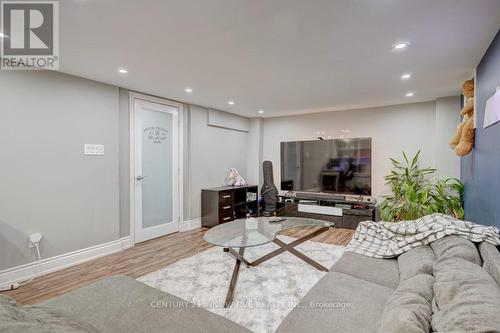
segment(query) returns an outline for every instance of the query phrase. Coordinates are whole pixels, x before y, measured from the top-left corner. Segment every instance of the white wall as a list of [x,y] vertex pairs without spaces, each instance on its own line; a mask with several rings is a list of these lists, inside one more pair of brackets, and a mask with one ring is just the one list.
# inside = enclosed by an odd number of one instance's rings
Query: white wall
[[[88,80],[48,71],[3,71],[0,75],[0,140],[2,147],[0,154],[0,238],[0,270],[33,261],[33,251],[28,248],[28,235],[39,231],[44,237],[41,244],[42,256],[46,258],[119,239],[118,130],[118,88]],[[105,156],[83,156],[84,143],[105,144]]]
[[119,89],[119,208],[120,230],[120,236],[123,237],[130,235],[130,164],[130,128],[129,105],[129,91],[124,89]]
[[438,98],[436,101],[436,139],[435,143],[436,165],[437,169],[436,176],[440,178],[448,178],[455,177],[459,178],[460,168],[459,158],[455,154],[454,150],[449,147],[448,143],[456,131],[457,125],[461,120],[460,117],[460,98],[457,96],[452,97]]
[[[436,129],[436,102],[431,102],[420,103],[365,109],[340,111],[264,119],[263,126],[263,160],[269,160],[273,161],[275,182],[279,185],[280,177],[280,142],[284,141],[307,140],[317,139],[317,132],[324,132],[323,137],[331,136],[338,139],[342,129],[349,129],[351,134],[344,134],[346,138],[351,137],[372,137],[372,195],[378,197],[386,191],[383,177],[388,174],[391,168],[389,157],[400,159],[402,151],[412,155],[421,149],[421,166],[437,166],[436,152],[436,142],[451,135],[450,127],[455,127],[458,121],[448,126],[444,126],[444,116],[440,118],[440,124],[443,128]],[[452,174],[458,165],[458,159],[438,160],[449,176],[458,176],[458,173]],[[447,112],[453,113],[458,111],[447,108]]]
[[249,184],[261,184],[262,170],[262,152],[263,118],[250,118],[250,123],[248,135],[247,156],[247,166],[245,175],[243,175]]
[[189,202],[190,208],[190,215],[189,219],[195,219],[201,217],[201,189],[220,186],[223,186],[225,178],[228,174],[231,167],[237,168],[241,175],[245,177],[247,168],[247,161],[248,133],[224,128],[208,126],[208,109],[203,107],[190,105],[189,126],[189,139],[190,145],[189,150],[190,198]]

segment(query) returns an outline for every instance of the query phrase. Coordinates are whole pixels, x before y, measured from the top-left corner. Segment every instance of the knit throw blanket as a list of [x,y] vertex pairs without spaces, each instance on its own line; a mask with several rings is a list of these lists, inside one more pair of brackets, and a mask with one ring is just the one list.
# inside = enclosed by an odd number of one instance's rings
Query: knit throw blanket
[[442,214],[431,214],[415,220],[398,222],[378,222],[366,221],[359,224],[352,239],[345,250],[371,257],[378,258],[391,258],[399,255],[416,247],[428,244],[449,235],[456,235],[474,242],[488,242],[498,246],[500,245],[500,229],[493,226],[486,226],[456,219],[452,217]]

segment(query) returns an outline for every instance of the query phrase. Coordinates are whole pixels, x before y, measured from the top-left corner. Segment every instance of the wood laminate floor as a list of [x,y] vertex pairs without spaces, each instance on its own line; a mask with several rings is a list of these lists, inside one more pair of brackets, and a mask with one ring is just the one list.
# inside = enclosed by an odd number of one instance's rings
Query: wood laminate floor
[[[109,255],[38,277],[28,284],[16,290],[4,293],[13,297],[21,304],[32,304],[40,302],[83,286],[105,277],[120,274],[135,278],[139,277],[167,266],[183,258],[189,257],[212,246],[203,240],[203,235],[209,229],[199,228],[191,231],[176,233],[137,244],[133,247],[118,253]],[[347,245],[355,230],[333,228],[328,231],[311,240],[337,245]],[[286,231],[285,235],[298,238],[310,232],[309,228],[299,228]]]

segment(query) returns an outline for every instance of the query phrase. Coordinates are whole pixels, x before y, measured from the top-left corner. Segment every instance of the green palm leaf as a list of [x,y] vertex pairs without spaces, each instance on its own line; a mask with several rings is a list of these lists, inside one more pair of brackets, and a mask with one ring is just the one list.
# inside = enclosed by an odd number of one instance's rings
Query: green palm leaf
[[460,219],[464,218],[463,202],[464,190],[464,185],[460,180],[453,178],[438,180],[433,183],[431,180],[433,175],[437,170],[433,168],[420,168],[419,164],[420,150],[410,160],[405,152],[402,153],[404,161],[399,161],[393,158],[389,158],[394,169],[384,177],[386,184],[390,186],[393,194],[384,196],[380,207],[382,219],[386,221],[396,221],[414,219],[433,213],[439,213],[448,214]]

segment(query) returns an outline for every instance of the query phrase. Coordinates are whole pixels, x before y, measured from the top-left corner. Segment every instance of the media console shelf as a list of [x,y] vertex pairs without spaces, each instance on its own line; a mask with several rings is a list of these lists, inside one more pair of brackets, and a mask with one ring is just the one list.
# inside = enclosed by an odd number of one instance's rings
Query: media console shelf
[[305,196],[301,197],[289,198],[285,196],[279,196],[279,198],[284,204],[284,212],[279,215],[310,218],[324,220],[334,222],[337,228],[356,229],[360,221],[380,221],[378,209],[373,204],[331,199],[324,199],[318,200],[318,198],[313,196],[309,197]]
[[206,189],[202,189],[201,223],[203,227],[212,227],[222,223],[233,221],[234,219],[245,218],[248,214],[251,216],[257,216],[258,198],[258,186],[254,185],[246,186],[226,186]]

